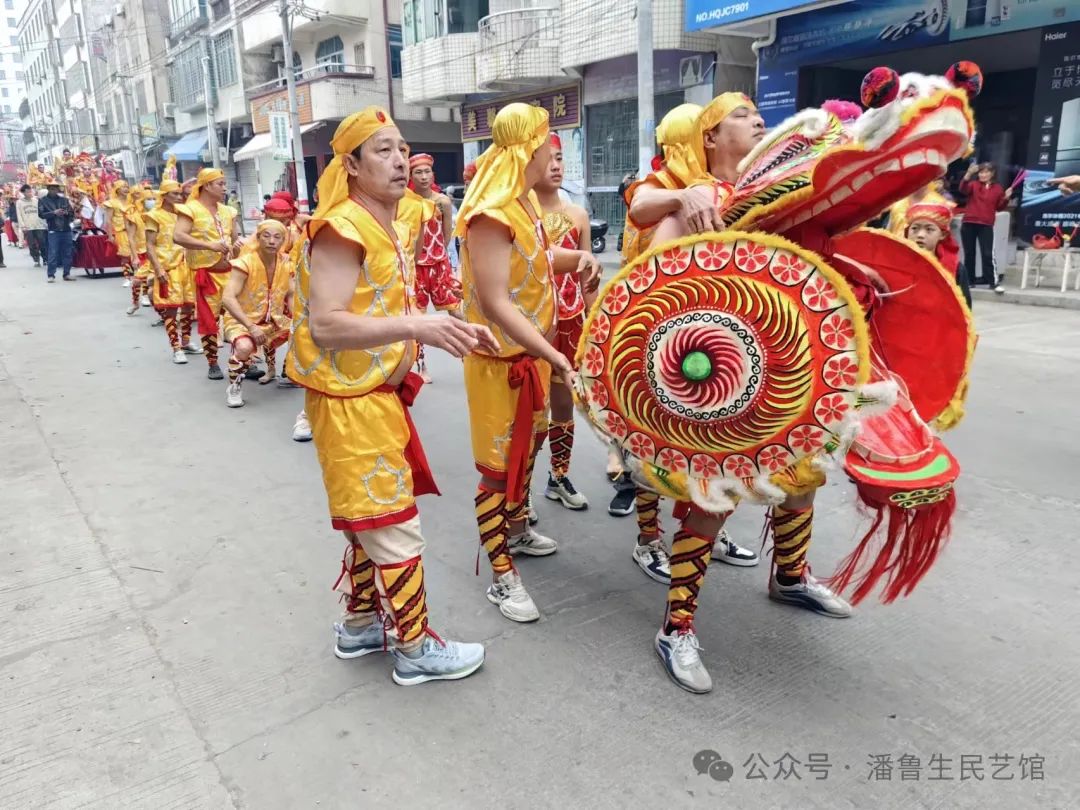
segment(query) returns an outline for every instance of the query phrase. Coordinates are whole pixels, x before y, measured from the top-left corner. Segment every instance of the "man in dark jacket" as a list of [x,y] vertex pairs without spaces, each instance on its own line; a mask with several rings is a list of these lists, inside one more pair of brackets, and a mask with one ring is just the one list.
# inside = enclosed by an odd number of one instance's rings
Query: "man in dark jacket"
[[54,282],[57,266],[62,267],[63,281],[74,281],[70,274],[73,251],[71,224],[73,217],[73,210],[70,202],[60,192],[60,185],[53,183],[48,186],[47,195],[39,200],[38,209],[39,216],[46,222],[47,231],[47,274],[49,283]]

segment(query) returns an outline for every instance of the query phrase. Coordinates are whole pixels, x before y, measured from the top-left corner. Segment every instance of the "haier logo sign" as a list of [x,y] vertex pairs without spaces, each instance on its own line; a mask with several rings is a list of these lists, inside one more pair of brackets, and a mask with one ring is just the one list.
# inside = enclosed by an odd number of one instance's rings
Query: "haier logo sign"
[[1044,35],[1044,42],[1063,40],[1067,38],[1067,32],[1052,32]]

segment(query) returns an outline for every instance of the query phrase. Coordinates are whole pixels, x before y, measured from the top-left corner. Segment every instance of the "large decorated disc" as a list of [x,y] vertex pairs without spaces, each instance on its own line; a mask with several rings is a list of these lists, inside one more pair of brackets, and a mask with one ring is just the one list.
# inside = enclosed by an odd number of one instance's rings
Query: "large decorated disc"
[[629,453],[645,481],[675,496],[717,509],[725,493],[759,501],[778,499],[777,479],[804,460],[839,448],[852,435],[860,388],[869,376],[867,333],[863,314],[844,279],[816,255],[776,236],[731,232],[698,235],[659,246],[622,269],[604,289],[587,319],[578,351],[580,403],[594,425]]

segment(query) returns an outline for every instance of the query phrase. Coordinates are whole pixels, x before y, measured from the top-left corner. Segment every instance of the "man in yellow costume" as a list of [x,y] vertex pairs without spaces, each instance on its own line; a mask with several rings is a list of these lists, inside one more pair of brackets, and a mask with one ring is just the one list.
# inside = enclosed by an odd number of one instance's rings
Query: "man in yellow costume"
[[194,314],[194,283],[186,262],[185,251],[172,240],[177,220],[177,208],[184,199],[180,185],[174,180],[163,180],[158,191],[158,203],[145,217],[148,259],[154,271],[153,300],[154,307],[161,315],[173,354],[173,363],[186,364],[188,354],[201,354],[202,350],[191,342],[192,325]]
[[460,357],[479,347],[492,352],[497,347],[489,329],[451,318],[413,313],[403,229],[395,226],[395,211],[407,184],[407,144],[385,110],[369,107],[342,120],[331,143],[334,156],[318,183],[319,206],[307,226],[308,246],[298,269],[293,336],[286,363],[289,376],[307,389],[305,403],[329,501],[332,523],[348,540],[340,581],[345,580],[347,603],[344,620],[336,626],[336,656],[347,659],[385,650],[384,619],[393,641],[394,682],[403,685],[467,677],[484,663],[483,645],[442,640],[429,628],[422,554],[424,545],[414,496],[437,492],[407,409],[422,383],[412,369],[418,340]]
[[134,186],[129,190],[124,214],[126,235],[130,250],[133,273],[131,286],[132,302],[127,311],[128,316],[136,314],[141,306],[151,306],[149,293],[154,273],[153,268],[147,257],[147,244],[145,219],[146,211],[145,207],[146,191],[140,186]]
[[[679,503],[676,513],[682,523],[672,542],[669,589],[664,622],[655,639],[656,652],[672,680],[687,691],[701,693],[710,691],[713,683],[701,659],[693,623],[699,595],[713,547],[728,515],[709,513],[687,503]],[[773,569],[769,582],[769,595],[773,600],[839,619],[852,615],[849,603],[810,575],[806,559],[811,535],[815,491],[826,481],[823,472],[809,464],[795,468],[784,482],[777,482],[789,495],[781,505],[772,507],[770,520],[773,543]],[[739,93],[724,93],[704,107],[697,120],[698,139],[693,144],[698,163],[706,167],[713,181],[691,185],[689,194],[707,205],[717,206],[737,180],[739,164],[765,135],[764,125],[751,100]],[[669,190],[647,189],[644,203],[634,215],[641,215],[641,208],[647,208],[646,220],[658,215],[667,206],[651,240],[654,245],[691,234],[695,227],[686,207]]]
[[129,190],[128,184],[122,180],[118,180],[111,187],[108,200],[103,204],[105,215],[104,229],[116,248],[118,255],[121,259],[121,265],[124,278],[123,286],[131,286],[130,277],[132,272],[131,261],[131,248],[128,240],[126,215]]
[[[657,229],[665,215],[676,213],[693,232],[723,229],[715,198],[700,193],[721,186],[710,173],[702,151],[704,140],[699,124],[703,108],[694,104],[683,104],[672,109],[662,120],[656,131],[656,139],[662,151],[663,160],[659,169],[629,187],[626,192],[627,212],[624,257],[628,264],[655,243]],[[660,499],[656,492],[634,487],[616,449],[609,459],[609,467],[617,492],[608,510],[613,515],[627,515],[633,508],[637,513],[638,533],[632,557],[644,573],[653,580],[666,584],[670,582],[669,556],[663,544],[659,516]],[[712,558],[740,568],[758,565],[759,554],[737,545],[722,528],[713,546]],[[709,107],[722,120],[737,110],[749,112],[754,106],[742,93],[721,94]],[[748,142],[737,145],[731,152],[745,155],[754,145]]]
[[491,327],[498,342],[497,351],[468,355],[464,362],[474,458],[481,478],[476,495],[476,512],[481,544],[490,561],[494,580],[485,595],[510,621],[534,622],[540,615],[511,559],[512,554],[544,556],[557,552],[557,542],[534,531],[527,523],[527,495],[535,455],[547,432],[548,392],[552,371],[570,383],[574,374],[571,362],[553,346],[557,322],[553,272],[579,272],[586,292],[597,289],[600,266],[589,252],[550,247],[541,222],[542,209],[532,189],[547,171],[551,156],[547,112],[540,108],[515,102],[500,110],[492,124],[493,145],[477,160],[477,172],[464,198],[457,223],[457,234],[463,237],[463,274],[464,314],[469,323]]
[[196,294],[196,308],[200,337],[208,365],[208,379],[219,380],[225,378],[218,364],[218,320],[222,312],[222,293],[231,269],[230,259],[236,254],[235,209],[224,203],[227,190],[224,175],[219,169],[203,168],[199,173],[186,204],[177,207],[178,219],[173,237],[176,244],[186,249],[187,262],[194,279]]
[[257,246],[254,251],[246,251],[232,262],[232,270],[223,293],[225,340],[231,344],[228,372],[227,407],[236,408],[244,405],[241,389],[243,379],[254,354],[261,349],[266,359],[268,371],[259,381],[264,385],[275,378],[275,350],[288,341],[294,269],[286,249],[289,228],[277,220],[267,219],[258,225],[254,238]]

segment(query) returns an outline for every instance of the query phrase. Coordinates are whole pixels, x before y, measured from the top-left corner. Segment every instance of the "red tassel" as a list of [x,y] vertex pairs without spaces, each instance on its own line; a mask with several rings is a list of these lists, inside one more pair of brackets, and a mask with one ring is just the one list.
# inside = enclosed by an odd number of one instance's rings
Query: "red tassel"
[[[931,567],[948,541],[956,505],[955,493],[951,490],[943,501],[916,509],[903,509],[892,504],[869,503],[863,496],[863,502],[873,513],[872,524],[857,546],[842,562],[836,573],[828,579],[828,585],[838,592],[854,585],[850,601],[856,605],[870,593],[881,579],[886,581],[880,600],[887,604],[902,596],[908,596]],[[884,542],[877,541],[876,536],[883,523],[887,524]],[[874,547],[881,543],[875,554]]]

